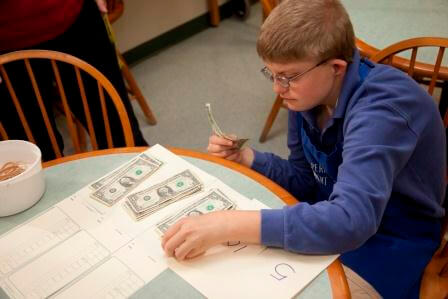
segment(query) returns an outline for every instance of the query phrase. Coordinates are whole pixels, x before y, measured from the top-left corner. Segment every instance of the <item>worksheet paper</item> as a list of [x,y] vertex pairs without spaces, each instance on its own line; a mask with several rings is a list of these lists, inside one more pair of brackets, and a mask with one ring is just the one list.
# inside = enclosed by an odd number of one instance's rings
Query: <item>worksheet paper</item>
[[199,200],[210,190],[218,189],[234,202],[239,210],[257,210],[268,207],[255,199],[248,199],[222,182],[159,145],[155,145],[143,153],[164,162],[162,166],[134,189],[131,194],[153,186],[182,171],[189,170],[198,177],[203,186],[201,191],[171,204],[139,221],[133,219],[124,205],[124,198],[112,206],[107,206],[91,197],[92,189],[87,186],[27,222],[0,236],[0,287],[12,298],[43,298],[51,296],[57,298],[127,298],[169,267],[205,296],[210,298],[251,297],[289,298],[298,292],[331,263],[338,256],[304,256],[262,246],[230,242],[213,247],[203,256],[187,262],[180,262],[165,256],[160,244],[161,240],[155,229],[158,222]]

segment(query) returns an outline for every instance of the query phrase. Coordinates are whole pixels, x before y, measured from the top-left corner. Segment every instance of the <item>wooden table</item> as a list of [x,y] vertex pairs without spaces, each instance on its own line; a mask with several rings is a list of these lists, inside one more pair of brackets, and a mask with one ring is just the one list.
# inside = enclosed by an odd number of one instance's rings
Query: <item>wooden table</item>
[[[16,215],[0,218],[0,235],[46,209],[75,192],[99,176],[105,174],[146,149],[145,147],[136,147],[134,148],[121,148],[95,151],[69,156],[43,163],[46,178],[47,190],[42,199],[33,207]],[[184,158],[189,162],[215,176],[231,187],[235,188],[246,196],[259,196],[265,199],[270,196],[272,201],[282,206],[279,200],[290,205],[297,203],[296,199],[288,192],[264,176],[248,168],[233,162],[202,153],[178,148],[168,148],[174,153]],[[321,298],[324,294],[328,294],[324,297],[347,298],[348,286],[340,261],[336,260],[298,295],[298,298]],[[168,271],[164,278],[155,283],[156,287],[152,286],[152,281],[136,293],[136,297],[149,298],[147,297],[194,298],[202,296],[187,284],[181,282],[181,278],[176,276],[173,271]],[[181,285],[180,290],[166,290],[166,286],[160,285],[167,279]],[[245,185],[247,189],[254,188],[258,190],[243,190]],[[0,298],[2,293],[0,288]]]

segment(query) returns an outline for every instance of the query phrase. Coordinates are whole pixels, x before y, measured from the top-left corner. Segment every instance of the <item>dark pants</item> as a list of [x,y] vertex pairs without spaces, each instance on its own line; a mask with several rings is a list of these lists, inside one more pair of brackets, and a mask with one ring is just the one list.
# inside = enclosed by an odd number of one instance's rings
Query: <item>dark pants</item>
[[[59,51],[70,54],[83,60],[92,65],[107,77],[118,92],[127,111],[131,125],[136,146],[148,145],[142,135],[128,97],[116,56],[115,49],[110,41],[100,13],[93,0],[85,0],[83,7],[76,21],[66,32],[54,39],[31,47],[31,49],[43,49]],[[28,75],[23,62],[19,61],[4,65],[9,76],[37,144],[41,149],[44,161],[54,159],[55,155]],[[54,75],[49,61],[39,60],[31,60],[31,64],[51,122],[55,129],[55,119],[53,113],[53,101],[60,98],[54,83]],[[10,139],[27,139],[26,135],[3,79],[0,85],[0,119]],[[83,74],[83,82],[85,86],[87,99],[92,117],[97,141],[99,148],[107,148],[106,136],[99,98],[96,80],[89,78],[88,74]],[[78,85],[73,67],[64,63],[58,63],[65,91],[70,108],[77,119],[87,128],[85,115]],[[125,145],[121,123],[112,102],[105,93],[109,120],[112,133],[114,146],[119,147]],[[55,130],[57,140],[60,146],[63,147],[62,136]]]

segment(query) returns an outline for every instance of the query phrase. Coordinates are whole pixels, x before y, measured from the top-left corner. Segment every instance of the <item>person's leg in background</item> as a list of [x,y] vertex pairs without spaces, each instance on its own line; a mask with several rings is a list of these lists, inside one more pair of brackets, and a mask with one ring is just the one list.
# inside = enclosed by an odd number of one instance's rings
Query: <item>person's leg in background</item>
[[[9,63],[4,66],[22,109],[37,145],[41,149],[43,161],[51,160],[56,158],[43,118],[31,81],[27,72],[23,61],[19,61]],[[53,87],[52,82],[51,66],[48,62],[33,60],[30,62],[43,101],[58,144],[62,152],[63,144],[62,138],[57,130],[53,114],[52,100],[54,95],[52,91]],[[0,111],[0,119],[8,135],[9,139],[17,139],[28,140],[28,139],[11,96],[6,85],[5,77],[0,84],[0,100],[2,104]]]
[[[114,46],[110,42],[103,20],[97,6],[93,0],[85,0],[84,5],[76,21],[66,32],[54,39],[40,45],[42,48],[65,52],[81,59],[92,65],[105,75],[116,89],[122,100],[128,114],[136,146],[144,146],[148,144],[144,139],[141,132],[131,104],[126,89],[118,63]],[[98,98],[98,89],[96,83],[91,80],[84,80],[88,96],[89,104],[94,120],[96,133],[101,132],[97,136],[97,140],[100,148],[105,148],[107,146],[100,104]],[[67,68],[67,72],[62,68],[62,76],[69,79],[64,84],[71,108],[76,117],[85,124],[84,112],[79,94],[79,89],[74,78],[74,73],[73,68]],[[120,121],[114,107],[108,99],[106,99],[108,103],[108,115],[111,126],[113,136],[114,146],[117,147],[125,145]]]

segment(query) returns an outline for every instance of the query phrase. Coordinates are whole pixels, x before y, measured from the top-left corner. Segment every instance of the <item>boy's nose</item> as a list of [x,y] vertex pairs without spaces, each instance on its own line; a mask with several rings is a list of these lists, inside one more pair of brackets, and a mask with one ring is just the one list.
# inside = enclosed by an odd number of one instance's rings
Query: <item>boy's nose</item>
[[288,89],[286,88],[280,84],[277,80],[274,80],[273,85],[273,91],[277,94],[279,94],[284,92]]

